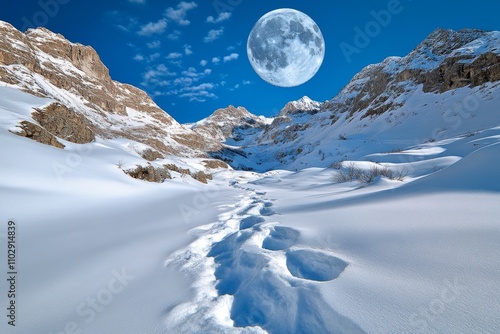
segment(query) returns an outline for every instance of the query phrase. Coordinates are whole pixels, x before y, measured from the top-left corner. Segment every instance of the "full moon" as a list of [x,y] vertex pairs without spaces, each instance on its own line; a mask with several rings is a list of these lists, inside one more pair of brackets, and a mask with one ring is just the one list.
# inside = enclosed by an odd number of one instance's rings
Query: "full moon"
[[321,66],[325,53],[325,44],[323,36],[317,24],[308,15],[293,9],[277,9],[266,14],[260,18],[253,28],[249,36],[247,44],[247,52],[250,63],[257,74],[264,80],[273,85],[281,87],[294,87],[303,84],[311,79],[317,72]]

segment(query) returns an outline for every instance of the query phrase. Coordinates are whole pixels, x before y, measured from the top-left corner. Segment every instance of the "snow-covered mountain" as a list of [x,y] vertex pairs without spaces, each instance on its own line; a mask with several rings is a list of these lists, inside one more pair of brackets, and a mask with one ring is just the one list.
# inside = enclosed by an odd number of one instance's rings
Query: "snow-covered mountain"
[[255,116],[243,107],[239,107],[229,106],[229,107],[216,110],[212,115],[196,123],[192,124],[191,128],[196,132],[205,137],[216,141],[229,143],[229,141],[236,143],[242,143],[249,135],[253,135],[262,130],[269,121],[267,118]]
[[363,159],[375,149],[388,151],[401,150],[410,145],[452,137],[487,128],[491,124],[499,124],[500,116],[496,108],[500,94],[500,32],[488,32],[468,29],[457,31],[438,29],[432,33],[413,51],[405,57],[391,57],[378,64],[368,66],[359,73],[332,99],[322,103],[314,102],[305,97],[298,101],[288,103],[270,125],[247,142],[255,143],[239,147],[238,154],[232,154],[225,159],[235,167],[263,171],[279,168],[293,170],[313,166],[327,167],[338,160]]
[[321,108],[321,103],[311,100],[309,97],[305,96],[300,99],[296,101],[292,101],[286,104],[280,111],[278,115],[279,116],[283,117],[291,114],[303,112],[314,113],[318,112]]
[[[457,31],[439,29],[433,32],[406,57],[391,57],[378,64],[368,66],[359,73],[331,100],[320,103],[305,97],[286,104],[275,118],[257,117],[242,107],[229,106],[194,124],[181,125],[160,108],[140,89],[111,80],[107,69],[91,47],[69,42],[62,36],[41,28],[21,33],[7,23],[0,23],[0,82],[5,86],[19,89],[53,101],[26,118],[20,118],[9,125],[14,132],[60,148],[64,146],[57,138],[78,143],[91,141],[95,138],[120,138],[130,141],[125,146],[143,156],[145,151],[152,159],[167,154],[186,157],[212,157],[224,160],[238,169],[265,171],[277,168],[294,170],[312,166],[326,167],[340,160],[360,159],[372,153],[367,142],[376,142],[387,151],[400,150],[409,145],[480,130],[489,122],[498,118],[498,113],[489,114],[480,111],[495,103],[500,77],[500,33],[468,29]],[[411,124],[422,123],[417,134]],[[474,109],[467,113],[456,109],[467,108]],[[468,120],[456,125],[466,115]]]
[[[78,142],[79,132],[89,131],[93,134],[82,142],[88,142],[96,136],[102,138],[121,138],[129,140],[129,145],[140,153],[148,149],[164,154],[183,156],[204,156],[206,151],[217,148],[219,144],[198,134],[187,127],[181,125],[156,105],[144,91],[130,85],[120,83],[112,80],[107,69],[93,48],[69,42],[61,35],[53,33],[44,28],[31,29],[24,33],[20,32],[8,23],[0,22],[0,85],[18,89],[37,96],[52,99],[52,103],[47,103],[40,115],[51,113],[44,122],[39,119],[25,118],[22,125],[16,124],[23,130],[12,130],[24,135],[26,132],[38,134],[41,130],[46,138],[52,136],[65,140]],[[56,142],[54,138],[42,140],[47,143]],[[57,108],[57,112],[49,111]]]

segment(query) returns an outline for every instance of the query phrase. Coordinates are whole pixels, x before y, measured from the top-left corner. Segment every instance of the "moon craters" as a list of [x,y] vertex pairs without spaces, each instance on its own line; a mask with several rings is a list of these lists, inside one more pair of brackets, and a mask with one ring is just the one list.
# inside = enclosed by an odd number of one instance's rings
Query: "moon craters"
[[267,82],[280,87],[293,87],[304,83],[315,75],[322,63],[325,51],[323,37],[319,28],[313,20],[301,12],[291,9],[278,9],[263,16],[255,25],[248,38],[247,47],[248,56],[251,64],[258,75]]

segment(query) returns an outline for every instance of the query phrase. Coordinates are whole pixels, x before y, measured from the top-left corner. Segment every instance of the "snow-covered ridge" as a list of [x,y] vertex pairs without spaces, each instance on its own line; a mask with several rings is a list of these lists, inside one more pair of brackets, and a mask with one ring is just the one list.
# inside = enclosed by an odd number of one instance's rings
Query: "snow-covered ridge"
[[113,81],[109,75],[109,71],[93,48],[66,40],[62,35],[54,33],[44,28],[30,29],[24,35],[6,22],[0,25],[0,85],[19,89],[41,97],[47,97],[64,105],[76,113],[82,115],[91,122],[93,132],[100,138],[123,138],[145,145],[158,152],[186,156],[203,156],[209,148],[217,148],[219,144],[198,134],[187,127],[181,125],[155,104],[153,100],[143,91],[133,86]]

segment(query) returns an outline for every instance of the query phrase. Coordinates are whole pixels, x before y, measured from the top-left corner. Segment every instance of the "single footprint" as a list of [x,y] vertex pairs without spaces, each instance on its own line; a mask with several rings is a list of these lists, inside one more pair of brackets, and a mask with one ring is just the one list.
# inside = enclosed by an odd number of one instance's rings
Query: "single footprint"
[[250,216],[245,218],[240,221],[240,230],[242,230],[250,228],[257,224],[264,222],[265,220],[264,218],[257,216]]
[[283,250],[292,246],[296,242],[300,235],[300,232],[294,229],[287,227],[280,226],[276,226],[271,229],[269,236],[265,238],[263,242],[262,247],[269,250]]
[[349,263],[337,257],[313,250],[301,249],[303,250],[291,250],[286,253],[286,264],[289,271],[294,277],[317,281],[327,281],[335,279],[342,273]]
[[270,208],[273,206],[273,203],[269,202],[265,202],[264,205],[264,207],[260,210],[260,214],[263,216],[271,216],[276,214],[276,212]]

